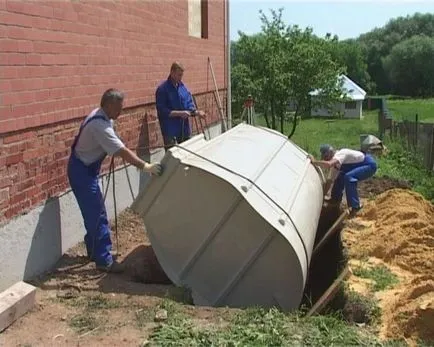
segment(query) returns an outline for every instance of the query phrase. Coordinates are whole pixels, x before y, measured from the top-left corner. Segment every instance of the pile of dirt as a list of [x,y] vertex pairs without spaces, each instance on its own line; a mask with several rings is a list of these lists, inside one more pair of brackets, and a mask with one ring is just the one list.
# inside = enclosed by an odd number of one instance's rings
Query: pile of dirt
[[375,200],[366,202],[364,209],[356,219],[348,222],[344,230],[345,242],[348,248],[350,257],[356,259],[362,259],[367,257],[379,259],[391,268],[401,269],[411,275],[406,277],[399,276],[399,270],[392,271],[400,277],[401,282],[397,288],[382,293],[382,336],[388,338],[397,338],[402,337],[414,342],[419,339],[434,342],[434,206],[420,195],[409,190],[401,189],[392,189],[381,194]]
[[[147,237],[143,221],[139,216],[128,209],[126,209],[118,218],[119,245],[117,245],[117,253],[123,253],[128,250],[131,252],[122,260],[127,268],[129,273],[134,281],[149,284],[172,284],[159,263]],[[111,226],[112,230],[115,230],[113,223]]]
[[351,248],[351,253],[358,257],[362,254],[375,257],[399,266],[414,273],[433,273],[434,263],[434,206],[420,195],[409,190],[393,189],[382,194],[373,201],[366,204],[364,211],[360,214],[360,218],[373,222],[372,227],[364,231],[362,236]]
[[392,310],[384,318],[389,322],[386,334],[387,337],[403,336],[406,338],[419,339],[428,342],[434,342],[434,282],[431,270],[431,275],[419,276],[415,277],[407,286],[408,289],[404,291],[395,298],[395,304]]
[[411,185],[410,182],[393,178],[387,176],[375,177],[360,182],[358,187],[360,198],[370,198],[380,194],[391,189],[397,188],[404,189],[411,189]]

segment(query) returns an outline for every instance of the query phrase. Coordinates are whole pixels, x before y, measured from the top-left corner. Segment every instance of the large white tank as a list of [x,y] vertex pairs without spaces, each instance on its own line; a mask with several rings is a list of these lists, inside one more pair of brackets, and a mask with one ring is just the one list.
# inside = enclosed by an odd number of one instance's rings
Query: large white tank
[[175,285],[190,287],[195,305],[243,307],[260,305],[264,307],[279,306],[284,310],[297,309],[302,299],[323,200],[323,174],[310,163],[306,152],[287,139],[284,135],[266,128],[241,124],[211,140],[205,140],[204,135],[198,135],[167,152],[162,162],[165,167],[163,176],[153,178],[133,203],[132,209],[143,218],[151,244],[162,267]]

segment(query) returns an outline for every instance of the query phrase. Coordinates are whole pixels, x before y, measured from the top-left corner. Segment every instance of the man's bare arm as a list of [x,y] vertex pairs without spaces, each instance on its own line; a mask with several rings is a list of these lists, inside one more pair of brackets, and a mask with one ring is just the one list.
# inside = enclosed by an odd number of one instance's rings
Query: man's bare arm
[[169,115],[169,117],[175,117],[188,118],[190,116],[190,112],[185,110],[172,110]]
[[126,147],[124,147],[114,154],[122,158],[127,162],[132,165],[136,166],[137,168],[142,169],[145,167],[145,161],[141,160],[136,154]]
[[339,161],[336,159],[332,159],[328,161],[319,160],[311,159],[312,164],[315,165],[328,169],[334,167],[339,167],[340,165]]
[[118,156],[119,156],[129,163],[144,171],[156,174],[159,174],[161,171],[161,164],[157,163],[152,164],[142,160],[132,151],[126,147],[124,147],[114,154]]

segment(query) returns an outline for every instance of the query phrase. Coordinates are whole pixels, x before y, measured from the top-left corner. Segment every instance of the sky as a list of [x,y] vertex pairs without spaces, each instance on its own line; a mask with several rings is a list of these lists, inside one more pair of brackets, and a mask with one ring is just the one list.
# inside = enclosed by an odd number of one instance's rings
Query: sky
[[261,31],[261,22],[259,18],[259,10],[262,9],[267,16],[271,18],[270,8],[277,10],[278,8],[283,7],[283,19],[286,24],[296,24],[303,28],[312,27],[315,34],[323,37],[327,32],[338,35],[339,39],[356,38],[361,34],[369,31],[376,27],[384,26],[392,18],[402,16],[411,15],[417,12],[426,13],[434,13],[434,0],[418,1],[405,0],[385,1],[350,0],[332,1],[297,1],[229,0],[230,8],[230,30],[231,40],[237,40],[239,30],[247,34],[253,34]]

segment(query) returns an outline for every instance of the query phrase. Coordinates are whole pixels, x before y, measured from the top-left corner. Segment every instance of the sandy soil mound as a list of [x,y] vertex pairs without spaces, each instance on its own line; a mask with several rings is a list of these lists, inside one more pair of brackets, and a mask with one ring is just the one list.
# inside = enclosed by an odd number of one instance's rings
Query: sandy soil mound
[[420,339],[428,343],[434,343],[434,281],[431,276],[419,276],[412,280],[408,285],[408,289],[396,298],[394,309],[387,314],[384,318],[390,322],[387,334],[389,337],[404,336],[405,338]]
[[368,203],[360,217],[366,221],[372,221],[373,225],[364,232],[362,237],[352,246],[351,253],[356,256],[367,255],[376,257],[397,265],[414,273],[430,273],[434,276],[434,206],[418,194],[408,190],[394,189],[381,194],[373,201]]
[[[381,194],[375,200],[366,202],[363,212],[354,220],[348,222],[344,230],[344,238],[349,250],[350,257],[358,259],[369,257],[380,259],[400,278],[400,283],[397,287],[380,293],[382,313],[382,336],[389,338],[405,338],[412,346],[417,340],[421,339],[428,343],[434,343],[434,215],[434,206],[420,195],[409,190],[401,189],[392,189]],[[401,276],[396,268],[405,270],[411,276]]]

